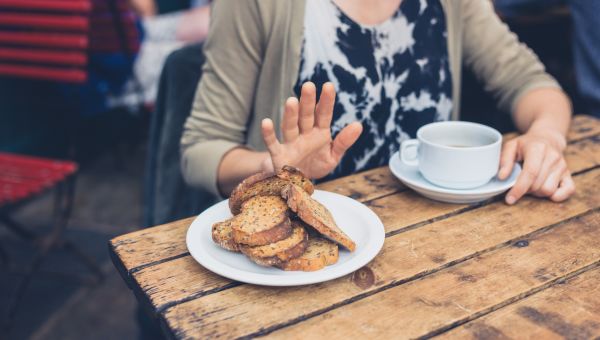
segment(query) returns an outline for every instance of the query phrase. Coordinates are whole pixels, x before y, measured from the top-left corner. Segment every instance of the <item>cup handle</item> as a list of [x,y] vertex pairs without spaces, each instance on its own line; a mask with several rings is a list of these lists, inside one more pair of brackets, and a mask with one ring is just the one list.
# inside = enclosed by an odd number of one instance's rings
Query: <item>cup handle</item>
[[[420,142],[416,139],[412,139],[402,142],[401,145],[400,156],[401,162],[409,166],[418,166],[419,162],[418,161],[418,149]],[[416,155],[414,157],[410,158],[406,156],[406,153],[409,148],[417,148],[417,152],[413,153]]]

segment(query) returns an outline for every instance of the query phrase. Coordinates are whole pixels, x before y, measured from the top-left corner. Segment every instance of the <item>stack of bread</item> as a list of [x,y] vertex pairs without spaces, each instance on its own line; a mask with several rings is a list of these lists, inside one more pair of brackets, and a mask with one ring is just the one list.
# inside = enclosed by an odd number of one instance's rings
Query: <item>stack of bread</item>
[[286,166],[276,173],[259,173],[248,178],[238,185],[229,198],[229,208],[234,216],[226,221],[215,223],[212,228],[212,240],[225,249],[236,252],[240,252],[259,265],[276,267],[284,270],[297,271],[315,271],[338,262],[338,244],[351,251],[355,249],[355,244],[336,224],[330,212],[321,204],[311,197],[314,190],[313,183],[297,169]]

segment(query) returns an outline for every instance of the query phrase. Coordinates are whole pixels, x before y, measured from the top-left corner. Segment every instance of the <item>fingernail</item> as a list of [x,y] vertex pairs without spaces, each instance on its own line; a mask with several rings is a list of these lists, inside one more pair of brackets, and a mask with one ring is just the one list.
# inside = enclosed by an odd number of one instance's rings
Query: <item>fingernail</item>
[[508,196],[507,196],[506,200],[507,204],[511,205],[515,203],[516,200],[514,196],[510,195]]

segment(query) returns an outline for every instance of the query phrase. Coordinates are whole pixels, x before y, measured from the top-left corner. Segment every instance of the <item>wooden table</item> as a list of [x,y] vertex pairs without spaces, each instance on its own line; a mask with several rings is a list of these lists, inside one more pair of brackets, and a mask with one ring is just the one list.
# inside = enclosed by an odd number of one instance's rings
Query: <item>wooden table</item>
[[441,336],[449,338],[593,338],[600,335],[600,121],[584,116],[577,116],[571,129],[566,155],[577,186],[577,193],[565,203],[558,204],[528,196],[513,207],[505,205],[501,197],[475,205],[457,205],[434,202],[418,195],[402,186],[384,167],[325,183],[319,188],[347,195],[366,204],[378,214],[386,227],[386,240],[381,252],[371,263],[352,274],[333,281],[301,287],[278,288],[254,286],[228,280],[206,270],[192,259],[186,249],[185,235],[192,218],[123,235],[110,241],[110,251],[116,266],[141,303],[159,318],[164,330],[173,338],[252,337],[265,336],[273,338],[338,338],[351,339],[355,337],[406,338]]

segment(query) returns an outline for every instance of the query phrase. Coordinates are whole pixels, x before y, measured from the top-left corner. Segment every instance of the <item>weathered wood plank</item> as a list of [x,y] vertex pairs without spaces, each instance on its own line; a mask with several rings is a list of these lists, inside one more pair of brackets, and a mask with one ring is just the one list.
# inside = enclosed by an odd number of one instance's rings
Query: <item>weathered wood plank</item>
[[600,134],[586,139],[580,140],[577,142],[570,144],[565,151],[565,157],[570,170],[575,173],[582,171],[586,169],[600,165]]
[[407,188],[396,179],[387,166],[365,171],[360,173],[319,184],[317,189],[338,193],[352,198],[359,201],[364,202],[388,195]]
[[545,232],[528,240],[528,244],[518,243],[478,257],[418,280],[392,288],[272,334],[271,338],[287,339],[292,336],[331,338],[411,338],[434,335],[445,328],[488,313],[505,305],[542,290],[557,282],[559,278],[567,277],[600,265],[600,212],[596,211]]
[[349,276],[325,283],[298,288],[279,288],[244,285],[177,305],[166,310],[164,315],[170,328],[179,336],[213,336],[221,335],[231,337],[247,335],[262,329],[275,328],[327,309],[332,306],[372,292],[385,286],[422,276],[490,250],[514,239],[598,207],[600,203],[600,170],[594,170],[576,177],[576,183],[580,189],[572,199],[562,204],[555,204],[545,200],[527,198],[515,206],[510,207],[499,202],[387,238],[382,251],[368,266]]
[[592,116],[584,115],[578,115],[573,118],[571,126],[567,137],[569,141],[574,141],[596,135],[600,133],[600,119],[596,118]]
[[[115,261],[117,266],[123,266],[120,271],[127,273],[137,268],[187,253],[187,249],[183,241],[171,244],[172,240],[184,240],[187,229],[193,218],[191,218],[123,235],[110,241],[110,247],[118,261]],[[406,189],[393,176],[387,167],[382,167],[318,185],[320,189],[336,192],[353,197],[362,202],[370,201]],[[592,117],[584,116],[576,116],[569,137],[571,141],[589,137],[600,133],[600,121]],[[590,159],[598,160],[598,151],[587,148],[582,156],[574,150],[569,162],[589,163]],[[450,206],[436,205],[437,211],[432,211],[431,218],[455,211],[458,206]],[[417,202],[412,208],[418,212],[424,212],[421,216],[413,216],[409,225],[423,220],[423,215],[427,215],[426,208]],[[374,202],[372,207],[378,214],[384,210],[377,207],[389,204],[401,204],[397,198],[390,198],[389,201]],[[570,168],[582,169],[590,165],[576,164]],[[412,200],[413,194],[407,194],[408,199]],[[389,218],[395,218],[392,214]],[[574,149],[569,146],[568,150]]]
[[145,265],[177,256],[187,253],[187,248],[185,244],[185,237],[188,227],[195,218],[188,218],[174,222],[138,231],[117,237],[110,241],[110,251],[117,255],[125,269],[128,272],[135,268],[143,267]]
[[591,339],[600,337],[600,269],[594,269],[579,275],[561,284],[555,285],[534,295],[442,334],[439,338],[446,339],[544,339]]

